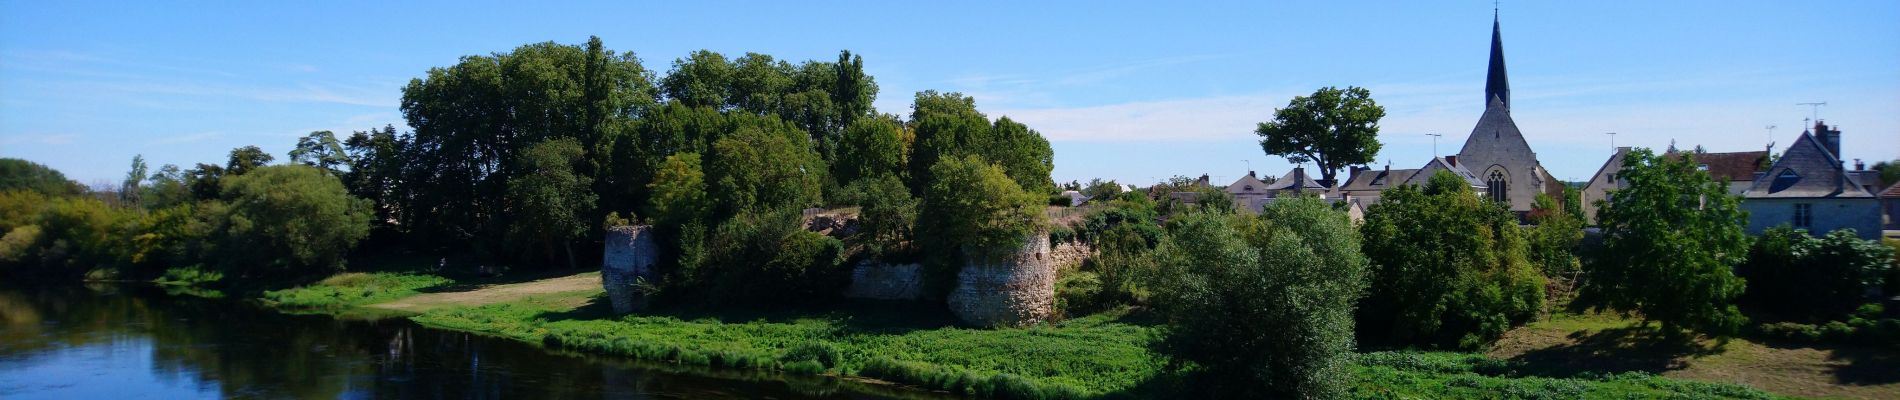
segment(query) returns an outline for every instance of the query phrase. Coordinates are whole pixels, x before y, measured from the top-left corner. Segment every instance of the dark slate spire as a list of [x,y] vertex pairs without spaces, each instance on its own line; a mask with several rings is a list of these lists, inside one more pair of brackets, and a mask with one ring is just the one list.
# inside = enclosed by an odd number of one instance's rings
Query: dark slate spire
[[1493,97],[1501,99],[1507,112],[1510,105],[1510,92],[1507,78],[1499,25],[1495,9],[1494,12],[1494,21],[1487,81],[1485,91],[1485,104],[1489,104]]

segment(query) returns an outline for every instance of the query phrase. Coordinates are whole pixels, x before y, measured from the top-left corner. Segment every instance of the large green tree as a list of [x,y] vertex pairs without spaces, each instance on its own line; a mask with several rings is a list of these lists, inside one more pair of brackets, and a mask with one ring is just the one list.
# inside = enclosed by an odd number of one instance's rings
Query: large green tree
[[1284,108],[1275,110],[1273,121],[1259,123],[1255,133],[1262,137],[1261,145],[1266,155],[1281,156],[1295,163],[1314,162],[1325,180],[1335,181],[1338,170],[1350,165],[1370,163],[1382,147],[1377,138],[1379,121],[1385,114],[1385,110],[1372,99],[1369,90],[1357,87],[1346,88],[1324,87],[1307,96],[1297,96]]
[[551,262],[556,256],[556,248],[561,249],[571,269],[578,266],[572,247],[573,241],[590,231],[589,216],[597,196],[591,191],[590,178],[578,174],[576,168],[584,162],[584,152],[576,139],[560,138],[546,141],[530,147],[520,155],[522,173],[515,175],[509,183],[508,199],[519,221],[510,226],[510,231],[518,243],[539,243],[540,250]]
[[940,93],[933,90],[917,93],[910,122],[914,127],[915,137],[909,162],[913,190],[920,192],[936,179],[930,169],[941,160],[975,154],[1004,168],[1006,172],[1022,189],[1035,193],[1051,193],[1056,188],[1048,173],[1052,170],[1053,152],[1047,140],[1037,132],[1006,117],[991,123],[986,116],[976,110],[973,98],[957,93]]
[[1348,360],[1353,348],[1353,306],[1365,288],[1366,259],[1359,250],[1359,237],[1345,215],[1313,198],[1299,198],[1271,203],[1260,218],[1210,213],[1190,213],[1171,223],[1173,233],[1162,247],[1155,303],[1169,321],[1161,348],[1171,356],[1200,365],[1210,392],[1239,397],[1340,398],[1350,387]]
[[367,236],[372,215],[368,201],[350,196],[338,178],[316,168],[302,165],[261,166],[245,174],[224,178],[222,194],[229,207],[229,221],[222,240],[220,261],[230,270],[246,275],[304,276],[325,274],[343,269],[345,257],[358,241]]
[[1529,321],[1542,310],[1545,280],[1528,259],[1527,243],[1515,217],[1499,206],[1476,197],[1465,179],[1441,170],[1422,188],[1410,184],[1386,191],[1379,202],[1368,209],[1361,229],[1364,252],[1371,261],[1369,296],[1361,303],[1358,315],[1361,342],[1382,345],[1475,349],[1497,338],[1511,326]]
[[1739,209],[1739,198],[1728,193],[1726,185],[1698,169],[1693,153],[1686,157],[1665,157],[1643,147],[1626,154],[1617,177],[1628,184],[1615,192],[1600,207],[1598,214],[1604,237],[1602,247],[1592,261],[1583,265],[1586,277],[1575,306],[1639,314],[1647,321],[1657,321],[1666,335],[1678,337],[1690,330],[1722,338],[1736,333],[1744,320],[1733,302],[1745,285],[1731,270],[1745,258],[1749,240],[1743,231],[1747,213]]
[[848,183],[864,178],[874,178],[885,176],[900,178],[904,176],[905,149],[903,126],[893,116],[859,119],[845,130],[838,155],[832,164],[833,172],[838,181]]
[[256,146],[244,146],[234,149],[229,153],[224,172],[229,175],[242,175],[254,169],[269,165],[276,158]]

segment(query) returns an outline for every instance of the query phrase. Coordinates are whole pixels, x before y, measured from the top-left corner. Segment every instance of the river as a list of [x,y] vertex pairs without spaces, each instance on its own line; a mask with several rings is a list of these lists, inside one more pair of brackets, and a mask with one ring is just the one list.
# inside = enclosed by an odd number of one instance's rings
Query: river
[[935,395],[822,377],[782,377],[774,374],[711,371],[554,351],[525,343],[419,326],[403,318],[353,322],[322,315],[288,315],[239,301],[170,294],[150,285],[96,285],[34,288],[0,284],[0,399],[373,398],[537,399],[604,398],[697,398],[868,399]]

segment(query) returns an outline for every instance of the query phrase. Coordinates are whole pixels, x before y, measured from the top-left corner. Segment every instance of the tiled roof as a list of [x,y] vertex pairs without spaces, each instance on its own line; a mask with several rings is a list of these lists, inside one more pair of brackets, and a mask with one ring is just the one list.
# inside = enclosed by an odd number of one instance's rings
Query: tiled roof
[[1454,164],[1441,157],[1437,157],[1415,172],[1404,183],[1422,186],[1427,184],[1431,176],[1436,170],[1443,169],[1450,171],[1467,181],[1473,188],[1486,188],[1484,182],[1478,179],[1476,175],[1468,170],[1461,164]]
[[1874,197],[1846,172],[1838,159],[1821,145],[1811,133],[1805,131],[1761,177],[1754,180],[1752,186],[1742,194],[1746,198],[1866,198]]
[[1302,190],[1309,189],[1325,189],[1318,182],[1312,179],[1310,174],[1305,174],[1302,169],[1297,168],[1277,180],[1273,183],[1268,185],[1267,190],[1289,190],[1293,189],[1296,183],[1300,185]]
[[1692,155],[1698,164],[1707,166],[1708,173],[1715,179],[1725,181],[1751,181],[1756,179],[1756,173],[1764,170],[1768,156],[1768,151],[1758,151],[1715,153],[1700,153]]
[[1390,170],[1381,169],[1377,170],[1365,170],[1339,188],[1344,191],[1376,191],[1398,186],[1402,184],[1418,171],[1417,169],[1402,169]]
[[1895,183],[1882,191],[1879,196],[1884,199],[1900,199],[1900,183]]
[[1244,175],[1226,188],[1227,193],[1238,195],[1243,194],[1251,194],[1255,193],[1264,194],[1269,185],[1251,175]]

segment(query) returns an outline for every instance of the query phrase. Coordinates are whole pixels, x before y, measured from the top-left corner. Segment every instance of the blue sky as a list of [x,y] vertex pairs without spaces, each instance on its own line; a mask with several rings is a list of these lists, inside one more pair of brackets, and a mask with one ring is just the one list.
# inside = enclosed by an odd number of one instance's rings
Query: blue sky
[[[1141,184],[1174,175],[1210,174],[1224,182],[1252,169],[1278,176],[1292,165],[1262,153],[1251,130],[1292,97],[1325,86],[1363,86],[1387,109],[1378,164],[1413,169],[1434,154],[1430,133],[1442,133],[1437,153],[1454,155],[1480,114],[1492,8],[1491,1],[1237,3],[1184,5],[1149,2],[935,2],[931,4],[744,2],[593,3],[385,2],[208,2],[188,4],[0,1],[0,157],[20,157],[50,165],[85,183],[118,180],[136,153],[156,165],[222,161],[230,148],[257,144],[281,158],[299,136],[314,130],[352,131],[392,124],[406,131],[397,109],[402,85],[431,67],[450,65],[460,56],[505,51],[530,42],[580,43],[598,34],[610,49],[636,52],[650,69],[665,73],[673,60],[699,48],[730,54],[759,52],[790,60],[833,59],[840,48],[859,53],[882,88],[876,106],[883,112],[906,114],[914,92],[926,89],[970,93],[990,117],[1010,116],[1045,134],[1056,148],[1055,178],[1062,182],[1100,177]],[[1619,146],[1705,145],[1711,151],[1741,151],[1791,143],[1812,111],[1795,103],[1826,101],[1818,115],[1843,130],[1845,159],[1900,159],[1900,22],[1900,2],[1689,1],[1685,2],[1509,2],[1501,11],[1515,118],[1548,170],[1561,179],[1585,180],[1611,151],[1609,131]]]

